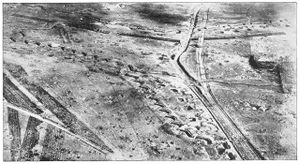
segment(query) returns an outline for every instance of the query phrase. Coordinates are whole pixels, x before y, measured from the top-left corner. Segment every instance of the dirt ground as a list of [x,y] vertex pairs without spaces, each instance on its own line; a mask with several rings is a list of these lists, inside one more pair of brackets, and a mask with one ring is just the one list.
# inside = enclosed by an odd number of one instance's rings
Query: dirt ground
[[[188,87],[172,62],[172,56],[180,43],[120,35],[127,33],[177,39],[185,38],[189,29],[190,19],[196,7],[200,7],[202,16],[209,7],[209,18],[206,29],[205,37],[216,37],[250,35],[260,33],[285,32],[281,35],[212,40],[205,40],[203,57],[206,74],[206,81],[217,100],[238,127],[265,159],[296,159],[296,22],[295,18],[296,8],[295,3],[197,3],[168,3],[164,4],[152,3],[88,3],[84,4],[3,4],[3,54],[4,68],[34,95],[40,94],[40,90],[34,91],[35,85],[43,88],[43,95],[49,95],[57,100],[51,116],[58,122],[84,130],[79,135],[89,134],[87,139],[106,143],[115,153],[103,154],[69,134],[54,126],[8,108],[4,108],[4,120],[3,135],[4,139],[3,156],[5,161],[102,160],[241,160],[239,153],[210,112]],[[190,74],[197,74],[194,41],[189,47],[183,60]],[[201,21],[196,27],[194,36],[198,36],[204,27]],[[11,120],[17,120],[18,127],[14,127]],[[249,59],[254,56],[254,65]]]

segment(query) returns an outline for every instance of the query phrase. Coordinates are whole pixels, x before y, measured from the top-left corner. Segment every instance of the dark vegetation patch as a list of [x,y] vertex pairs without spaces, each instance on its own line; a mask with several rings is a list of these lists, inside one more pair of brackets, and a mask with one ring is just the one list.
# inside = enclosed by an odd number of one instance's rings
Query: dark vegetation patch
[[165,24],[178,25],[180,22],[185,21],[189,18],[186,17],[178,14],[172,14],[170,9],[164,5],[158,4],[145,3],[141,3],[133,7],[136,12],[142,17],[146,19],[149,19],[156,22],[160,24]]

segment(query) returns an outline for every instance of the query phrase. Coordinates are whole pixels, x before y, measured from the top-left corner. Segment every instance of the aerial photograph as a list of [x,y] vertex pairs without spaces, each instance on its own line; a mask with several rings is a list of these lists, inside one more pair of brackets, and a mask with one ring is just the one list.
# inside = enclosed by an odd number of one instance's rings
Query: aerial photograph
[[3,144],[2,151],[3,161],[186,161],[262,160],[297,160],[297,110],[296,106],[297,12],[297,2],[232,2],[194,3],[175,2],[171,3],[137,2],[110,2],[88,3],[83,1],[82,3],[2,3],[2,81],[3,97],[2,136]]

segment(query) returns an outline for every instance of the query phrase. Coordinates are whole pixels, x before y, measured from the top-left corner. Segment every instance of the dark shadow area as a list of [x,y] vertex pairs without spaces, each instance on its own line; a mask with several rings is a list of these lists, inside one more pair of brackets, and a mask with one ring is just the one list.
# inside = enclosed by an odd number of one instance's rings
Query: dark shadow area
[[257,69],[267,69],[272,70],[276,68],[277,67],[277,63],[276,62],[268,61],[257,61],[253,55],[250,55],[249,60],[249,64],[250,64],[252,68]]
[[66,25],[67,25],[70,27],[74,27],[78,29],[82,29],[94,31],[98,31],[97,30],[99,27],[93,23],[97,22],[101,22],[101,17],[95,16],[89,13],[78,13],[76,14],[64,14],[56,15],[60,18],[66,21]]
[[89,12],[93,12],[99,14],[107,14],[106,11],[104,11],[102,3],[45,3],[39,4],[33,3],[35,4],[28,3],[24,3],[26,4],[22,4],[22,6],[32,7],[36,8],[40,8],[41,10],[44,14],[59,13],[70,13]]
[[253,56],[255,55],[250,55],[249,59],[249,63],[252,68],[257,72],[267,77],[270,81],[275,82],[280,85],[279,86],[280,92],[282,93],[284,92],[283,89],[282,78],[281,76],[282,68],[277,62],[267,61],[259,61]]
[[164,5],[148,3],[140,3],[142,4],[138,4],[133,7],[134,11],[136,12],[142,17],[146,19],[149,19],[158,23],[163,24],[167,24],[176,25],[183,21],[185,21],[189,18],[178,14],[174,14],[170,13],[166,10],[169,8]]
[[30,16],[18,14],[14,14],[11,16],[22,18],[28,19],[40,22],[53,23],[57,21],[53,19],[51,19],[42,18],[34,16]]
[[76,4],[48,4],[45,8],[46,10],[51,12],[52,14],[53,12],[54,17],[57,17],[61,19],[70,27],[74,27],[78,29],[82,29],[96,31],[99,27],[93,23],[98,22],[103,22],[104,20],[104,16],[107,15],[107,12],[103,10],[103,6],[102,4],[94,3],[87,3],[83,4],[79,3],[74,3]]
[[14,14],[14,16],[18,17],[25,18],[37,21],[48,22],[46,23],[62,22],[68,26],[71,27],[77,28],[77,30],[88,30],[97,31],[99,27],[93,23],[97,22],[101,22],[103,23],[107,22],[107,19],[103,18],[107,15],[107,12],[103,10],[103,6],[102,4],[94,3],[89,3],[83,4],[79,3],[71,4],[67,4],[63,3],[59,4],[52,3],[54,4],[22,4],[22,6],[27,7],[36,8],[40,8],[40,11],[35,15],[29,16],[18,14]]
[[256,21],[270,22],[270,23],[278,18],[278,14],[282,11],[286,9],[289,9],[294,10],[295,5],[292,3],[226,3],[226,7],[224,11],[223,12],[227,14],[234,14],[232,15],[238,14],[247,17],[252,17],[250,18]]

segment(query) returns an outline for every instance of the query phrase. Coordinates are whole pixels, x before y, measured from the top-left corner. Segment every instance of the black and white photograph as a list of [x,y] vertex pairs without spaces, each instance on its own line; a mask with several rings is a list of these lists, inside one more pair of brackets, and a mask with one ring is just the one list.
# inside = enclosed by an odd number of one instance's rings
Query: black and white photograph
[[2,2],[2,57],[2,115],[2,162],[47,161],[222,161],[232,160],[245,161],[275,160],[296,161],[297,157],[297,64],[297,2],[204,2],[200,1],[186,2],[182,1],[166,2],[93,2],[29,2]]

